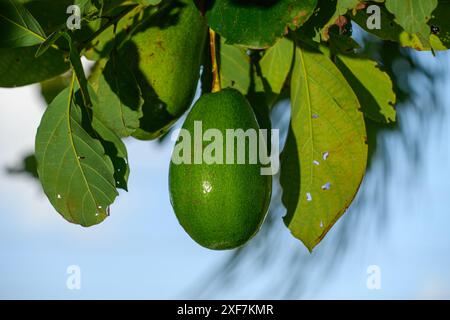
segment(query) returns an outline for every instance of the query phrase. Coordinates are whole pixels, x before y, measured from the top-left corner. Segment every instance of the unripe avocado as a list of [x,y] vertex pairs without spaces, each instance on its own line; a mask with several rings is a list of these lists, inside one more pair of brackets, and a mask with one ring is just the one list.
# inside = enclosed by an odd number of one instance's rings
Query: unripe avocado
[[[236,248],[243,245],[257,233],[266,215],[270,201],[272,184],[271,176],[261,174],[259,158],[255,164],[249,164],[249,143],[247,138],[245,146],[245,164],[236,164],[237,142],[234,149],[234,165],[226,161],[226,129],[256,130],[257,136],[259,127],[250,105],[241,93],[233,89],[225,89],[219,92],[203,95],[195,104],[186,119],[182,128],[187,130],[191,137],[191,148],[190,163],[174,164],[174,158],[179,150],[175,146],[169,172],[169,183],[171,202],[180,224],[195,241],[206,248],[220,250]],[[203,134],[209,129],[217,129],[223,138],[221,145],[223,151],[222,164],[206,164],[204,158],[201,164],[194,164],[195,152],[194,144],[202,145],[201,152],[216,139],[205,139],[200,143],[194,139],[194,128],[199,125],[200,120]],[[258,143],[258,148],[266,148],[264,141]],[[185,138],[180,135],[178,143],[182,143]]]
[[199,78],[200,68],[207,29],[205,21],[192,0],[171,0],[173,4],[162,8],[155,14],[149,17],[124,46],[121,53],[128,58],[130,64],[135,63],[137,72],[135,76],[141,88],[144,100],[142,108],[143,116],[140,120],[140,128],[132,135],[139,139],[147,140],[154,139],[160,136],[190,107],[195,94]]

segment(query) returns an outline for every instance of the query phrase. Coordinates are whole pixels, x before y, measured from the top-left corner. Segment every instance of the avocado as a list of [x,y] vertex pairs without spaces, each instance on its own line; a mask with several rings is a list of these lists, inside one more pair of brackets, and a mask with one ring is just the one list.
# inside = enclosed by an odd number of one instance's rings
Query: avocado
[[144,100],[142,108],[143,115],[138,129],[133,133],[134,137],[144,140],[154,139],[164,134],[167,130],[190,106],[194,97],[198,83],[204,45],[207,32],[207,27],[204,19],[192,0],[171,0],[171,5],[164,6],[146,19],[132,37],[121,49],[121,55],[128,57],[127,63],[134,65],[134,75],[139,84]]
[[[216,93],[209,93],[204,95],[197,101],[188,115],[182,127],[182,131],[188,132],[191,138],[187,144],[184,140],[188,136],[181,132],[174,150],[169,171],[169,183],[171,203],[179,222],[186,232],[198,243],[206,248],[218,250],[233,249],[241,246],[251,239],[258,231],[267,213],[271,195],[272,181],[271,176],[261,174],[261,164],[258,157],[252,164],[250,160],[249,138],[245,142],[245,164],[238,164],[238,143],[232,139],[235,144],[234,151],[228,152],[225,144],[229,143],[227,129],[241,129],[245,132],[252,128],[258,136],[259,127],[251,106],[242,94],[234,89],[225,89]],[[195,158],[199,156],[198,149],[205,155],[208,148],[214,141],[222,150],[222,154],[216,150],[210,154],[215,156],[215,163],[205,158],[199,163]],[[222,140],[215,138],[206,138],[207,129],[213,129],[222,136]],[[181,155],[191,149],[189,156],[184,158],[184,162],[174,161],[177,154]],[[199,143],[197,130],[200,124],[204,137]],[[264,139],[258,140],[256,148],[266,148]],[[182,152],[180,148],[176,148],[184,141],[186,146],[191,146]],[[234,161],[226,160],[230,156]],[[196,145],[201,147],[196,149]]]

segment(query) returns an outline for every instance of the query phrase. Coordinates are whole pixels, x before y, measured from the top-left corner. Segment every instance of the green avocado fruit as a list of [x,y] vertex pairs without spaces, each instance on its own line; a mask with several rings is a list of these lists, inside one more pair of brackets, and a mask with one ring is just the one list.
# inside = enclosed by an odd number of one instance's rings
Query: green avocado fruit
[[[257,136],[260,128],[250,105],[243,95],[235,89],[225,89],[219,92],[203,95],[195,104],[185,120],[172,156],[169,173],[169,183],[171,202],[180,224],[195,241],[206,248],[218,250],[232,249],[242,246],[258,232],[267,212],[270,201],[272,185],[272,176],[260,174],[262,166],[259,160],[250,162],[249,139],[245,139],[245,164],[237,164],[238,143],[236,139],[227,140],[227,129],[241,129],[245,132],[250,129],[254,129]],[[228,149],[234,164],[227,160],[226,142],[234,141],[234,149]],[[215,129],[214,137],[207,138],[209,129]],[[263,138],[261,144],[258,139],[257,148],[266,148]],[[200,155],[205,156],[199,165],[195,158]],[[200,122],[202,133],[198,135]],[[214,142],[214,153],[211,148]],[[216,158],[207,158],[211,155]]]
[[143,116],[140,120],[139,128],[133,133],[134,137],[143,140],[155,139],[165,133],[170,127],[190,106],[195,95],[199,77],[204,45],[207,32],[207,27],[204,19],[192,0],[172,0],[171,6],[164,6],[155,13],[151,14],[146,20],[145,16],[142,24],[129,41],[125,43],[121,50],[123,56],[128,57],[127,62],[134,66],[134,75],[139,84],[144,100],[142,108]]

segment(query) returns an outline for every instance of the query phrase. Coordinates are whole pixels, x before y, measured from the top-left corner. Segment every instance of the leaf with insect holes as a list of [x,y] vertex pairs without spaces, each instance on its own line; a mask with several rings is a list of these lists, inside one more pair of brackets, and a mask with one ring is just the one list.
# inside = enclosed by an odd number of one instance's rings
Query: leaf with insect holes
[[[125,169],[113,162],[120,158],[127,164],[122,143],[118,138],[95,119],[91,123],[91,116],[89,111],[86,107],[80,93],[75,87],[75,81],[73,77],[71,85],[60,93],[49,106],[44,114],[36,136],[36,154],[39,178],[46,194],[55,209],[68,221],[85,226],[91,226],[99,223],[107,217],[109,212],[109,207],[114,201],[119,192],[115,189],[121,182],[117,180],[117,175],[122,176],[126,175]],[[90,98],[95,102],[95,95]],[[123,173],[117,172],[120,167]]]
[[[127,190],[127,184],[129,173],[129,168],[127,160],[127,154],[126,149],[123,143],[117,135],[109,129],[108,125],[103,123],[102,119],[96,118],[94,112],[94,116],[92,120],[92,126],[96,133],[100,135],[103,140],[103,146],[105,149],[106,154],[112,161],[114,169],[114,178],[116,187]],[[79,92],[81,96],[83,105],[94,110],[98,110],[99,103],[94,90],[89,84],[84,72],[79,52],[76,47],[70,34],[63,32],[62,34],[66,39],[68,41],[70,50],[69,59],[76,79],[79,86]]]
[[358,99],[338,69],[328,57],[311,47],[304,45],[296,47],[291,83],[291,124],[286,144],[281,156],[281,183],[283,190],[282,200],[287,210],[284,220],[294,236],[302,241],[310,251],[318,244],[351,203],[359,187],[365,171],[367,159],[367,150],[365,126]]

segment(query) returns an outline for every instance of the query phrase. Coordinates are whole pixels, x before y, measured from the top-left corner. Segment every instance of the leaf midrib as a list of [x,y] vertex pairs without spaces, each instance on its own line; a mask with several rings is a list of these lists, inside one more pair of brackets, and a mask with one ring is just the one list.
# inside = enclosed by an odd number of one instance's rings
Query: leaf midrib
[[[93,195],[93,193],[90,187],[80,162],[73,138],[73,133],[71,121],[71,116],[70,114],[73,101],[74,92],[74,87],[76,75],[73,72],[72,79],[69,94],[68,105],[66,109],[67,125],[69,129],[69,142],[75,156],[75,160],[80,171],[87,189],[87,191],[95,205],[97,208],[97,203]],[[84,210],[84,198],[83,203],[81,209],[81,217],[85,225],[87,221],[85,217]]]
[[[310,89],[309,78],[305,63],[305,60],[302,48],[299,48],[300,53],[301,57],[302,71],[304,75],[304,79],[307,92],[307,103],[308,117],[309,129],[311,148],[311,155],[314,155],[314,144],[312,118],[311,94]],[[313,167],[310,163],[309,165],[310,171],[310,184],[309,186],[313,185],[314,174],[313,173]],[[301,198],[304,195],[300,195],[300,199],[303,199]]]

